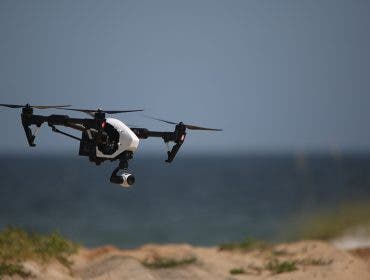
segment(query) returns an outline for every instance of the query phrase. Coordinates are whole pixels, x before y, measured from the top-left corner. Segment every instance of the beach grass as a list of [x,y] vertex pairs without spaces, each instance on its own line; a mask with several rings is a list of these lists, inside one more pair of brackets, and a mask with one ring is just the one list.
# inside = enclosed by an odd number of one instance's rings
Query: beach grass
[[179,260],[171,258],[157,256],[150,261],[146,261],[142,262],[143,265],[149,268],[155,269],[166,268],[172,268],[180,266],[192,264],[196,262],[197,261],[196,257],[192,257],[184,258]]
[[294,271],[298,269],[296,261],[291,261],[285,260],[287,261],[281,261],[277,259],[273,259],[266,264],[266,269],[270,271],[273,274],[277,274]]
[[239,242],[223,243],[218,246],[219,250],[232,251],[236,250],[243,251],[261,250],[265,250],[271,248],[271,244],[270,244],[265,241],[260,240],[247,237],[243,241]]
[[245,273],[247,272],[242,268],[234,268],[232,269],[228,272],[232,275],[246,274]]
[[17,275],[23,278],[26,278],[32,276],[31,273],[25,270],[22,265],[18,264],[12,264],[0,263],[0,279],[2,279],[4,275],[5,276],[12,276],[10,277]]
[[37,234],[32,232],[28,232],[16,227],[8,227],[0,232],[0,276],[17,274],[23,277],[27,273],[22,266],[22,262],[28,260],[33,260],[42,263],[47,263],[53,260],[57,260],[62,264],[69,268],[71,264],[68,257],[76,252],[78,248],[76,244],[64,238],[58,233],[54,233],[47,235]]
[[332,209],[319,211],[311,215],[307,215],[299,218],[305,221],[299,229],[293,234],[294,238],[292,239],[308,239],[329,240],[343,235],[347,231],[359,227],[366,231],[370,234],[370,201],[359,201],[357,202],[346,203],[333,208]]

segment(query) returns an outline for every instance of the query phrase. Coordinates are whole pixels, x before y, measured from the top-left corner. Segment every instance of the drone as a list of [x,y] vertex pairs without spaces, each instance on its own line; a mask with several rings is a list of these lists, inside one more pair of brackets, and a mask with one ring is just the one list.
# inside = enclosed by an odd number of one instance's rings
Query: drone
[[[15,109],[22,109],[21,118],[23,127],[30,147],[36,147],[35,138],[42,124],[47,123],[54,133],[55,132],[79,141],[79,156],[84,156],[88,157],[90,162],[99,165],[105,161],[119,161],[118,167],[114,169],[110,178],[110,182],[125,187],[131,187],[135,182],[135,176],[128,172],[128,161],[133,158],[133,154],[137,150],[140,139],[147,139],[151,137],[162,138],[167,145],[171,142],[175,143],[171,149],[168,149],[166,162],[171,164],[185,140],[186,130],[221,131],[223,129],[217,129],[185,124],[181,122],[178,123],[157,118],[151,118],[168,124],[175,125],[174,131],[152,131],[145,128],[134,127],[130,127],[116,118],[106,117],[106,115],[110,115],[143,111],[142,109],[132,110],[123,110],[81,109],[68,108],[72,105],[45,106],[6,104],[0,104],[0,106]],[[66,115],[53,114],[48,116],[34,114],[34,109],[55,109],[81,112],[89,115],[89,118],[73,118]],[[57,126],[61,126],[73,129],[82,132],[81,138],[58,129]],[[32,131],[32,126],[36,128]]]

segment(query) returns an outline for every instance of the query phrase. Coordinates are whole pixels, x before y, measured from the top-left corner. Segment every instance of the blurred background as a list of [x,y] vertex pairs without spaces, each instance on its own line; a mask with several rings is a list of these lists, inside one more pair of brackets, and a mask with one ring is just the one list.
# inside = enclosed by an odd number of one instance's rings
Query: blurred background
[[[359,228],[362,235],[370,219],[370,131],[368,121],[370,117],[370,32],[370,2],[333,0],[321,1],[163,1],[0,1],[0,103],[71,104],[78,108],[132,109],[143,108],[146,114],[170,120],[225,129],[216,133],[190,132],[174,163],[170,165],[164,163],[166,147],[159,139],[143,140],[130,167],[137,179],[136,186],[128,190],[109,184],[109,177],[116,163],[106,163],[99,167],[92,166],[86,159],[78,157],[78,143],[60,135],[54,135],[46,125],[38,134],[36,148],[28,147],[20,119],[20,111],[1,108],[2,131],[0,139],[0,229],[9,224],[44,232],[56,230],[81,243],[92,246],[110,243],[120,246],[131,247],[150,242],[184,242],[203,245],[212,245],[249,236],[272,241],[288,240],[296,238],[331,238]],[[118,116],[125,123],[153,129],[172,130],[171,126],[147,119],[138,113]]]

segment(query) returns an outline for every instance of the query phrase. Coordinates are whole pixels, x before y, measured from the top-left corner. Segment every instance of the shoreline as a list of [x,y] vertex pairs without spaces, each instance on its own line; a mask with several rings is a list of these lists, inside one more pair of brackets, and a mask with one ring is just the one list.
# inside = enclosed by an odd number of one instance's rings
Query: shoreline
[[94,279],[98,280],[107,279],[131,279],[135,280],[176,279],[253,279],[295,279],[299,280],[318,279],[353,280],[370,279],[370,247],[349,250],[339,249],[329,242],[308,240],[291,243],[285,243],[274,245],[268,248],[260,248],[249,250],[221,250],[217,247],[198,247],[185,244],[169,244],[165,245],[149,244],[133,249],[120,249],[113,246],[106,246],[95,248],[81,248],[69,258],[74,263],[68,268],[54,261],[42,266],[35,261],[25,261],[23,264],[26,270],[32,273],[32,279]]

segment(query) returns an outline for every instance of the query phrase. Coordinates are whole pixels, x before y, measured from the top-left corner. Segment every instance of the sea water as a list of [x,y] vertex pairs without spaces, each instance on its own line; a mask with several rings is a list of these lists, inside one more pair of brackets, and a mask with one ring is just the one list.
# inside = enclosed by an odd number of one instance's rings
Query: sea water
[[99,166],[92,165],[86,158],[75,156],[69,157],[51,154],[42,156],[0,155],[0,230],[8,225],[17,226],[30,230],[47,233],[57,231],[75,241],[88,246],[111,244],[121,247],[133,247],[148,243],[186,243],[208,246],[241,239],[246,236],[273,241],[280,241],[286,238],[291,227],[298,226],[297,218],[303,213],[310,213],[320,209],[326,209],[348,201],[354,201],[370,197],[370,155],[346,155],[342,156],[320,155],[192,155],[179,155],[172,164],[166,164],[162,155],[141,156],[130,161],[130,170],[136,175],[136,183],[132,188],[126,189],[109,183],[109,177],[117,162],[107,162]]

